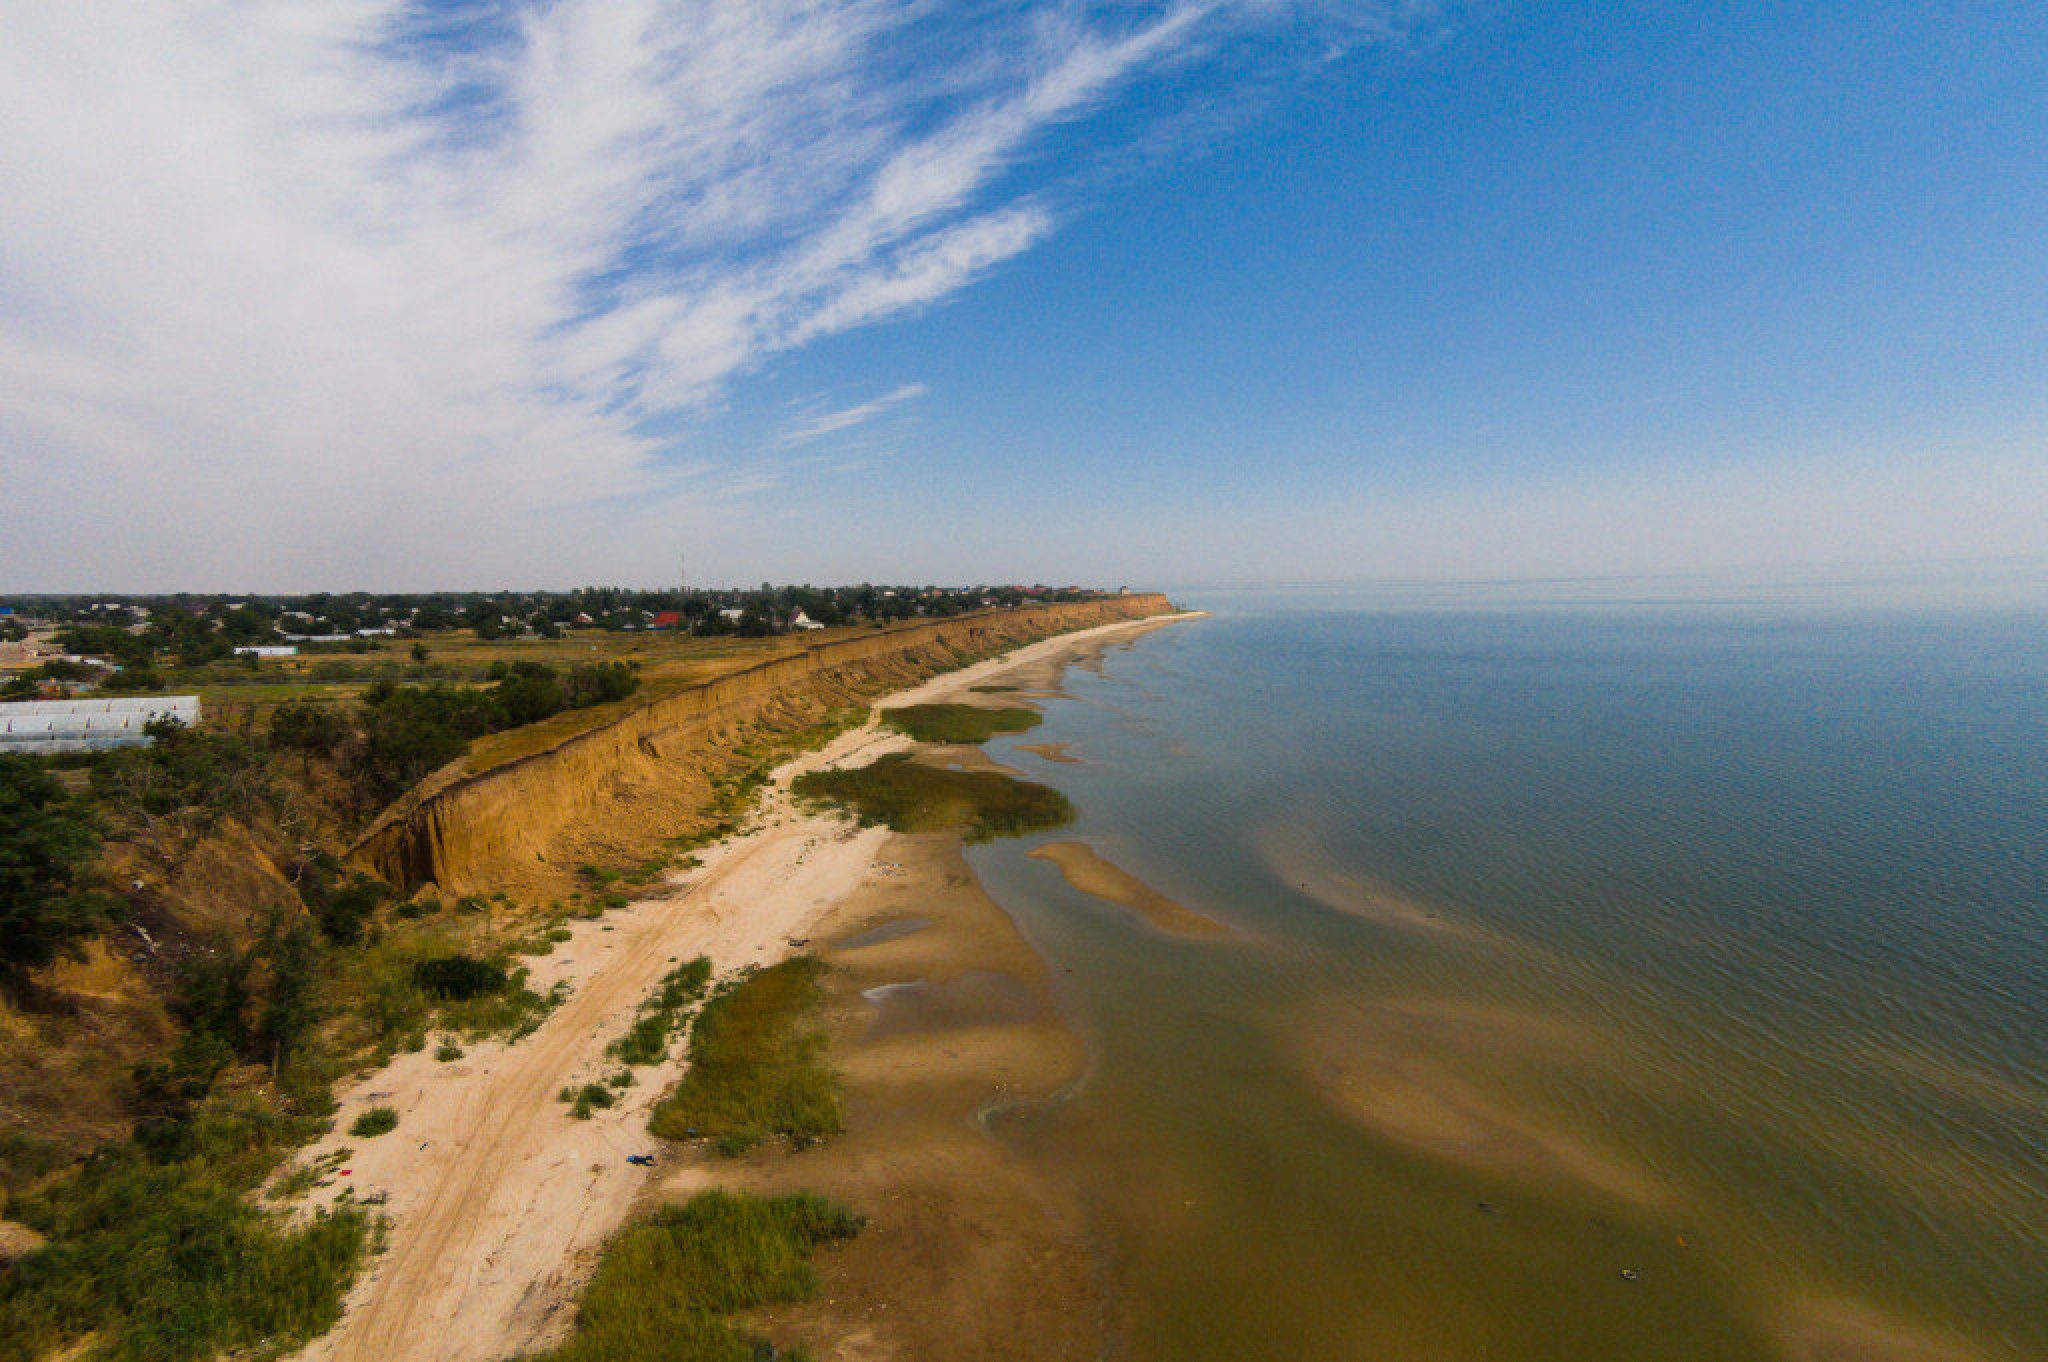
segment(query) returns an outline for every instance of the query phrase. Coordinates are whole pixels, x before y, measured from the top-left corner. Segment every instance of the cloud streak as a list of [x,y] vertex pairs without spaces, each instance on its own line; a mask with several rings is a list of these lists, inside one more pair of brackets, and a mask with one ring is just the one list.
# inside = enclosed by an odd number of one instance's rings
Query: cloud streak
[[878,397],[847,407],[810,416],[791,427],[783,436],[782,443],[787,446],[802,445],[864,425],[906,402],[925,396],[928,390],[921,382],[902,385]]
[[[656,430],[716,407],[736,379],[774,355],[939,303],[1045,239],[1061,221],[1057,177],[1021,174],[1039,140],[1169,66],[1271,30],[1291,9],[1267,1],[993,7],[964,19],[892,0],[511,0],[424,11],[396,0],[61,4],[0,0],[0,473],[0,573],[10,585],[377,582],[517,577],[559,537],[562,508],[628,504],[690,516],[693,478],[733,483],[732,471],[682,463]],[[798,428],[796,443],[852,426],[913,395],[909,388]]]

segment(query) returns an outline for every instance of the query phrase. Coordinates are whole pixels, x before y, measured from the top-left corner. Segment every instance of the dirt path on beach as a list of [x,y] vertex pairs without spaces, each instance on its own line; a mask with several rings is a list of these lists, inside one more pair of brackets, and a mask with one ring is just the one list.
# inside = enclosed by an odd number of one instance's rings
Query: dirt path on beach
[[[658,1176],[624,1162],[627,1154],[656,1149],[645,1129],[646,1110],[680,1073],[678,1061],[644,1071],[615,1107],[583,1122],[572,1119],[556,1092],[602,1076],[605,1050],[673,962],[708,955],[720,971],[779,959],[864,881],[889,833],[797,810],[787,790],[797,773],[908,748],[908,740],[870,723],[777,770],[745,832],[703,852],[702,865],[673,880],[663,895],[573,926],[573,937],[533,963],[532,985],[542,991],[566,981],[573,991],[536,1032],[516,1044],[478,1043],[453,1063],[439,1063],[429,1050],[401,1057],[345,1092],[332,1134],[302,1153],[301,1163],[349,1149],[341,1175],[313,1194],[313,1204],[329,1202],[345,1188],[381,1202],[390,1225],[387,1247],[354,1287],[339,1325],[300,1354],[311,1362],[484,1362],[548,1344],[566,1328],[569,1303],[601,1245]],[[1021,669],[1038,669],[1164,623],[1166,617],[1113,624],[1041,642],[886,698],[885,705],[983,698],[969,688]],[[365,1142],[343,1134],[354,1117],[371,1106],[390,1106],[400,1117],[396,1132]]]

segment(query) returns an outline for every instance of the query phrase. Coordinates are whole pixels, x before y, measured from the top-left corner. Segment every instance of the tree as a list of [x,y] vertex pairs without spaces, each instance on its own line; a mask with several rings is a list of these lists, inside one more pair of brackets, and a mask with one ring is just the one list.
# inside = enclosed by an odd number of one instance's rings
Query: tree
[[16,976],[51,963],[61,955],[79,956],[83,941],[97,932],[112,913],[112,901],[91,887],[92,870],[100,848],[100,832],[90,813],[30,757],[0,754],[0,976]]
[[275,1075],[319,1019],[315,990],[319,950],[317,941],[304,925],[284,926],[281,918],[272,919],[260,944],[271,968],[269,997],[259,1021],[256,1036]]
[[312,701],[296,701],[283,703],[272,714],[269,727],[269,740],[274,748],[294,750],[308,756],[314,753],[331,755],[348,736],[348,726],[342,716],[328,706]]

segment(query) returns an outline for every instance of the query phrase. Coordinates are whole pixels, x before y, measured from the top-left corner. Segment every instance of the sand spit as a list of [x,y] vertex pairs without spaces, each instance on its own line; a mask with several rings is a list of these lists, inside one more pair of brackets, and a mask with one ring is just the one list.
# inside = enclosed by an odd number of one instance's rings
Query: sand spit
[[1475,940],[1487,935],[1476,928],[1339,869],[1336,860],[1306,829],[1275,826],[1261,830],[1254,843],[1273,876],[1331,910],[1389,926]]
[[1103,857],[1095,848],[1082,842],[1061,841],[1044,844],[1028,853],[1031,858],[1051,862],[1072,886],[1083,893],[1126,908],[1160,931],[1187,936],[1217,936],[1229,931],[1222,924],[1175,901]]
[[[909,740],[871,723],[777,769],[746,832],[704,851],[701,864],[653,898],[573,927],[573,937],[534,963],[534,987],[568,983],[572,993],[534,1034],[515,1044],[479,1044],[454,1063],[437,1063],[429,1050],[402,1057],[344,1091],[334,1133],[302,1153],[300,1165],[350,1149],[310,1204],[330,1201],[348,1187],[358,1198],[377,1199],[389,1221],[388,1247],[358,1283],[336,1328],[300,1354],[324,1362],[479,1362],[550,1344],[568,1327],[570,1303],[603,1241],[648,1190],[650,1176],[624,1159],[657,1146],[644,1130],[647,1107],[680,1073],[677,1063],[645,1071],[616,1107],[579,1122],[555,1099],[558,1089],[600,1077],[606,1047],[673,962],[708,954],[721,970],[783,958],[831,913],[876,881],[890,833],[854,829],[836,813],[805,814],[788,795],[789,782],[804,771],[908,749]],[[1068,649],[1097,647],[1145,623],[1121,622],[1046,641],[941,677],[887,699],[891,705],[946,699],[1019,668],[1053,666]],[[355,1116],[371,1106],[391,1106],[401,1118],[396,1132],[367,1141],[341,1135]],[[721,1164],[682,1172],[680,1186],[726,1172]],[[664,1152],[667,1188],[679,1186],[674,1153]],[[1019,1059],[1015,1082],[1058,1066],[1031,1068]],[[915,937],[861,954],[879,956],[908,947]]]
[[1048,742],[1046,743],[1020,743],[1015,745],[1018,750],[1029,752],[1049,762],[1065,764],[1081,764],[1082,759],[1071,754],[1068,742]]
[[1067,636],[1077,641],[1071,647],[1006,669],[1002,680],[1017,687],[1013,694],[968,692],[952,697],[963,701],[1001,704],[1040,698],[1065,697],[1064,678],[1069,667],[1077,667],[1101,675],[1108,653],[1130,647],[1140,638],[1171,623],[1206,616],[1206,612],[1184,612],[1170,615],[1156,615],[1114,632],[1088,630],[1090,637]]

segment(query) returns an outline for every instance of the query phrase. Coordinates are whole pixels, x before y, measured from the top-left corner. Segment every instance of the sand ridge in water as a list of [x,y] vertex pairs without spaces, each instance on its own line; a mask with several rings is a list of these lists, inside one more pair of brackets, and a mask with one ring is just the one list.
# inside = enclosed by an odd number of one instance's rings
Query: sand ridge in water
[[1673,1191],[1630,1159],[1527,1111],[1461,1070],[1460,1057],[1516,1052],[1530,1065],[1582,1062],[1598,1041],[1539,1015],[1519,1016],[1500,1010],[1340,1005],[1334,1001],[1295,1029],[1294,1060],[1299,1069],[1337,1110],[1366,1129],[1424,1155],[1539,1186],[1565,1181],[1643,1209],[1669,1209],[1676,1201]]
[[1064,764],[1081,764],[1082,759],[1071,754],[1069,750],[1069,744],[1064,742],[1045,742],[1043,743],[1019,743],[1015,745],[1017,750],[1029,752],[1049,762]]
[[1178,903],[1102,856],[1095,848],[1083,842],[1057,841],[1034,848],[1028,856],[1054,864],[1069,884],[1081,892],[1128,909],[1157,930],[1183,936],[1208,937],[1227,935],[1230,930],[1214,919]]
[[1257,851],[1274,877],[1328,909],[1388,926],[1476,940],[1488,935],[1477,928],[1380,886],[1369,884],[1357,875],[1339,868],[1334,858],[1305,827],[1284,828],[1277,825],[1260,830],[1254,840]]

